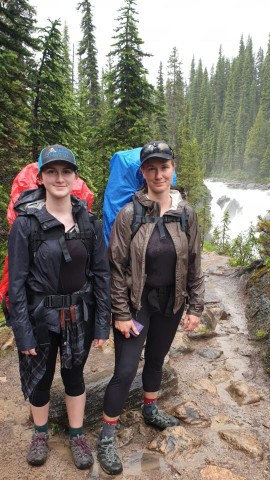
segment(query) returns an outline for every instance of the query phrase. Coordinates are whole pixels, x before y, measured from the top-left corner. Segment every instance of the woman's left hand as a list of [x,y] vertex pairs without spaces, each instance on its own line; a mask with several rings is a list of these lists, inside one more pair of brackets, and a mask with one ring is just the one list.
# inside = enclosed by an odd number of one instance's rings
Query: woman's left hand
[[96,348],[100,348],[105,344],[106,340],[104,339],[95,339],[93,342],[93,346]]
[[186,332],[192,331],[199,325],[200,321],[200,317],[190,314],[186,314],[184,319],[183,322],[183,330]]

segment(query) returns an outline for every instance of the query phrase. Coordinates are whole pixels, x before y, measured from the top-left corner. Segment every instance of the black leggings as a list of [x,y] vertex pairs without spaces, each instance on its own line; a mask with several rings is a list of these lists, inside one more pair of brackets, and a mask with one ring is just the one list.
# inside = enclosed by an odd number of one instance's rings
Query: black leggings
[[[49,331],[50,343],[50,347],[46,365],[46,370],[44,375],[35,387],[29,398],[31,404],[36,407],[41,407],[47,404],[50,399],[50,391],[55,372],[57,354],[61,344],[61,335],[57,333]],[[83,374],[84,366],[88,356],[93,338],[92,336],[86,336],[88,337],[85,341],[85,350],[86,352],[85,359],[80,366],[74,366],[70,369],[61,368],[61,376],[65,389],[65,393],[70,396],[78,396],[84,393],[85,389]]]
[[149,304],[148,299],[148,289],[145,287],[142,297],[142,307],[135,319],[145,326],[139,336],[126,339],[119,331],[114,328],[115,355],[115,367],[114,374],[107,387],[104,400],[104,411],[107,416],[111,417],[115,417],[120,415],[129,392],[133,380],[137,371],[143,347],[146,339],[145,350],[145,361],[142,374],[142,381],[144,392],[154,392],[159,391],[162,377],[162,370],[165,357],[169,350],[172,343],[184,310],[184,303],[176,314],[168,317],[159,312],[155,311]]

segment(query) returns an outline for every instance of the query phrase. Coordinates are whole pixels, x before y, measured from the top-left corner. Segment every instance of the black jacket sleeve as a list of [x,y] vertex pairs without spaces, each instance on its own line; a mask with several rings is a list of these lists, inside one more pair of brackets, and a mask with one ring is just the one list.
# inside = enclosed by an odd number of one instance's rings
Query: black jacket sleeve
[[22,351],[31,349],[36,347],[37,343],[34,337],[31,323],[29,319],[27,303],[26,286],[26,282],[29,272],[29,249],[30,223],[26,217],[19,217],[15,219],[9,235],[8,242],[9,283],[9,293],[10,319],[18,350]]
[[90,269],[94,276],[94,293],[96,302],[95,325],[95,339],[109,339],[110,321],[110,309],[111,305],[110,298],[110,270],[107,251],[103,235],[101,226],[97,220],[94,224],[95,228],[95,235],[93,252],[92,252]]

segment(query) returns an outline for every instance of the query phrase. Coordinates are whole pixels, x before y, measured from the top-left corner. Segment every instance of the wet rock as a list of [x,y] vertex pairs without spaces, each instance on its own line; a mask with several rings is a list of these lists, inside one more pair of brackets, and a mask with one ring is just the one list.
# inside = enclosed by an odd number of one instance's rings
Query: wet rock
[[239,347],[238,351],[240,354],[240,355],[249,357],[253,355],[254,354],[254,350],[253,347],[249,346],[246,347],[240,348]]
[[[97,424],[102,417],[102,413],[103,401],[105,390],[112,376],[112,368],[98,373],[93,374],[85,373],[85,382],[87,399],[86,403],[84,424],[87,426],[93,426]],[[67,419],[64,398],[64,391],[61,379],[56,379],[51,391],[50,417],[50,421],[62,425],[67,425]],[[159,394],[159,399],[176,392],[178,388],[178,384],[177,373],[172,367],[167,364],[164,368],[160,393]],[[141,382],[142,367],[139,368],[131,387],[130,392],[125,407],[127,410],[139,408],[142,402],[142,380]]]
[[198,350],[198,354],[203,357],[208,359],[213,360],[220,358],[220,357],[223,353],[223,351],[217,350],[215,349],[206,348]]
[[247,380],[253,380],[256,376],[256,372],[251,370],[246,370],[248,371],[243,371],[242,376]]
[[201,320],[201,324],[205,326],[208,329],[212,331],[214,331],[216,327],[217,323],[217,318],[214,312],[213,313],[213,309],[206,306],[202,314]]
[[141,435],[145,437],[147,435],[147,431],[149,431],[149,428],[144,425],[145,424],[140,423],[138,426],[138,431],[140,434]]
[[193,451],[202,444],[200,438],[191,436],[186,430],[186,429],[180,426],[175,427],[170,427],[159,433],[157,437],[149,444],[148,448],[163,454],[169,458],[173,459],[184,453]]
[[129,444],[132,440],[134,437],[134,428],[130,427],[128,428],[124,428],[117,432],[117,443],[119,447],[122,447]]
[[209,373],[209,378],[216,384],[218,384],[226,382],[230,379],[231,375],[231,373],[226,370],[219,369],[215,369]]
[[206,306],[204,311],[202,315],[200,324],[193,332],[189,332],[187,336],[191,339],[207,338],[210,338],[216,335],[215,331],[217,324],[217,317],[213,311],[213,307],[208,307]]
[[228,212],[231,218],[233,218],[236,214],[242,210],[242,208],[239,203],[236,199],[234,199],[230,201],[226,207],[225,212],[226,213]]
[[216,317],[217,321],[223,320],[227,320],[231,314],[226,311],[224,306],[221,304],[216,306],[211,307],[212,312],[215,317]]
[[227,390],[233,399],[240,405],[244,405],[251,404],[259,402],[261,398],[260,394],[246,383],[242,381],[235,381],[237,382],[232,382],[227,389]]
[[175,357],[179,355],[179,354],[183,354],[192,352],[194,349],[191,345],[190,339],[189,339],[187,334],[183,332],[179,331],[178,331],[175,337],[172,345],[170,350],[170,354],[168,354],[172,357]]
[[230,200],[230,197],[225,196],[227,195],[222,195],[217,201],[217,204],[220,206],[221,210],[224,206],[226,202],[227,204]]
[[247,303],[245,313],[249,321],[249,327],[252,334],[256,336],[257,331],[261,330],[265,330],[269,332],[270,303],[270,274],[269,269],[261,268],[256,270],[251,274],[246,287],[247,299]]
[[230,470],[220,467],[212,465],[209,465],[201,470],[200,473],[202,479],[205,480],[246,480],[245,478],[234,473]]
[[129,410],[125,412],[121,415],[121,423],[126,426],[130,426],[142,421],[142,415],[141,411],[137,410]]
[[203,379],[200,379],[194,384],[193,385],[194,388],[198,390],[204,390],[214,396],[217,395],[217,388],[214,382],[206,378],[201,378]]
[[211,428],[216,429],[220,429],[220,427],[225,425],[229,423],[231,423],[229,418],[227,415],[221,414],[212,418],[211,424]]
[[263,449],[261,444],[255,436],[250,433],[236,429],[223,430],[219,431],[219,436],[235,449],[240,450],[247,454],[249,456],[261,460],[263,459]]
[[204,427],[210,426],[211,422],[210,418],[205,415],[201,409],[197,406],[195,402],[190,401],[186,402],[180,404],[175,407],[173,411],[173,415],[177,418],[188,424],[192,425],[196,425]]

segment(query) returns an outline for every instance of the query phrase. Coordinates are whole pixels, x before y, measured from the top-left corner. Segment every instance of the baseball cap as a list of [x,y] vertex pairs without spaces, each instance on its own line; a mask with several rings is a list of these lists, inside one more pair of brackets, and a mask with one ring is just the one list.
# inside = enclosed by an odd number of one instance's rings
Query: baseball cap
[[46,147],[41,151],[38,160],[38,172],[40,172],[43,167],[53,162],[62,161],[66,162],[72,166],[74,170],[77,170],[76,158],[71,150],[61,145],[58,144]]
[[140,161],[141,166],[148,160],[151,158],[159,158],[169,160],[173,160],[174,158],[174,153],[172,149],[166,142],[162,141],[153,141],[144,145],[140,153]]

